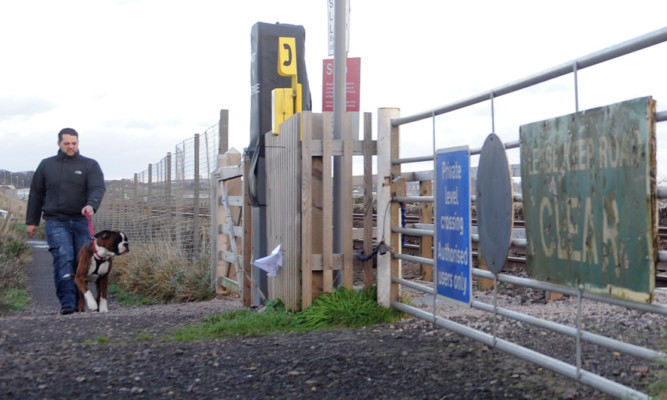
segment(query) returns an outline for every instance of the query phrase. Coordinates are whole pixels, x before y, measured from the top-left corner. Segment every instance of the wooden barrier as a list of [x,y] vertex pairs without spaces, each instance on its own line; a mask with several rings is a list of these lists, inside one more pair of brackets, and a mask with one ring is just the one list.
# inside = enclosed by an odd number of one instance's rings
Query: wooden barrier
[[[283,252],[283,265],[276,277],[270,279],[268,297],[272,299],[279,298],[292,310],[308,307],[320,293],[333,291],[340,281],[347,288],[353,287],[354,260],[353,239],[356,235],[353,226],[353,201],[345,201],[342,207],[342,235],[344,239],[339,251],[334,250],[334,185],[332,168],[334,157],[340,157],[343,167],[342,190],[351,196],[353,184],[352,163],[354,155],[370,157],[376,153],[376,144],[369,137],[362,141],[352,139],[358,136],[357,115],[353,113],[345,114],[342,140],[334,140],[332,113],[321,113],[304,112],[291,118],[281,125],[279,136],[269,133],[265,136],[267,183],[267,248],[272,249],[280,245]],[[372,178],[366,184],[365,192],[372,193]]]
[[[266,180],[266,247],[269,252],[280,245],[283,262],[275,277],[269,277],[267,299],[281,299],[286,307],[294,311],[307,307],[323,292],[331,292],[341,283],[348,288],[353,288],[354,268],[353,239],[365,237],[365,254],[372,252],[373,228],[372,223],[373,199],[372,157],[377,154],[377,143],[371,139],[371,114],[365,115],[365,132],[363,141],[352,139],[358,136],[358,113],[345,113],[342,139],[334,141],[332,113],[303,112],[292,117],[281,125],[279,135],[268,133],[264,136]],[[217,202],[214,225],[219,239],[213,242],[213,254],[219,254],[213,271],[219,291],[224,288],[241,293],[250,303],[251,283],[256,280],[251,274],[250,206],[242,183],[249,174],[248,161],[241,167],[239,154],[220,157],[220,165],[212,180],[218,180],[210,201]],[[353,228],[353,202],[351,198],[353,186],[352,166],[354,156],[363,156],[366,167],[363,180],[367,223],[360,229]],[[334,190],[333,169],[334,157],[338,157],[343,166],[342,189],[347,194],[341,209],[342,241],[340,250],[334,250]],[[365,264],[364,279],[366,288],[372,286],[373,264],[371,260]],[[243,274],[244,283],[239,282]]]

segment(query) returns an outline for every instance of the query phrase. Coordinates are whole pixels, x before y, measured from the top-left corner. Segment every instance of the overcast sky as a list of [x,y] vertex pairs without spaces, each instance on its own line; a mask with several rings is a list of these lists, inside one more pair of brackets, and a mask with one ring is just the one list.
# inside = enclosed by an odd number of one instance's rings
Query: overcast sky
[[[23,0],[0,2],[0,169],[15,171],[34,170],[41,159],[56,154],[57,131],[66,126],[79,130],[81,154],[98,159],[108,179],[128,178],[159,161],[179,143],[217,123],[220,109],[230,110],[230,145],[242,151],[249,143],[250,76],[250,31],[255,22],[302,24],[306,31],[306,61],[315,112],[322,111],[322,60],[327,57],[327,0],[262,0],[240,1],[202,0],[175,1],[157,0],[78,1]],[[445,1],[351,0],[349,57],[361,57],[361,110],[375,113],[379,107],[398,107],[404,116],[441,106],[488,90],[666,26],[667,2],[661,1]],[[579,74],[579,106],[585,109],[651,94],[658,102],[658,110],[667,110],[667,44],[663,44]],[[518,139],[518,125],[574,112],[573,79],[571,75],[495,102],[496,132],[506,141]],[[437,120],[437,148],[465,144],[479,148],[491,128],[488,103]],[[412,137],[405,153],[431,151],[431,122],[418,124],[423,133]],[[665,127],[658,127],[658,174],[667,175],[667,160],[661,163]]]

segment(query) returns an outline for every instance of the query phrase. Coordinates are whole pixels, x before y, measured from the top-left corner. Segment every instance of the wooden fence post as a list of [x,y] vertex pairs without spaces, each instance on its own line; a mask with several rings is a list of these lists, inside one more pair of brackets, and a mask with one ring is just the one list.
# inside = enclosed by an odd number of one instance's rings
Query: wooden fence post
[[252,280],[257,281],[257,278],[252,276],[252,267],[251,263],[252,257],[252,204],[248,190],[248,178],[251,173],[251,161],[246,151],[245,156],[242,186],[243,202],[243,238],[242,242],[243,260],[243,289],[242,293],[244,306],[249,308],[252,304]]
[[301,238],[301,274],[302,286],[301,305],[303,310],[312,304],[313,296],[312,284],[313,280],[312,264],[313,244],[312,214],[313,209],[312,204],[313,191],[312,182],[312,154],[311,150],[312,142],[312,134],[313,116],[311,112],[303,112],[301,118],[302,118],[301,165],[301,221],[302,225]]
[[197,261],[200,256],[199,252],[200,248],[200,235],[199,230],[200,222],[199,218],[200,192],[199,160],[199,134],[197,133],[194,137],[194,178],[193,215],[193,261]]
[[323,125],[324,129],[322,137],[322,189],[323,193],[322,198],[323,202],[322,209],[322,240],[323,284],[323,291],[330,294],[333,290],[333,199],[332,156],[332,132],[328,129],[333,129],[333,113],[325,113],[323,117]]
[[166,210],[165,214],[166,220],[165,226],[168,232],[167,234],[168,240],[172,240],[173,226],[173,203],[172,199],[171,170],[171,152],[168,152],[166,158],[166,164],[165,168],[166,172],[165,177],[165,189],[164,194],[166,199],[165,206]]
[[[422,236],[420,243],[420,253],[421,257],[433,259],[433,236]],[[433,224],[433,203],[425,202],[420,204],[420,222],[424,224]],[[421,276],[424,281],[433,281],[433,265],[421,264]],[[419,182],[420,190],[420,196],[432,196],[432,181],[430,180]]]
[[[373,228],[373,191],[372,168],[372,151],[371,147],[372,135],[372,113],[364,113],[364,204],[363,208],[364,214],[364,254],[367,255],[372,252]],[[373,284],[373,258],[364,262],[364,287],[369,290]]]
[[[358,113],[345,112],[344,114],[343,133],[343,176],[341,189],[346,196],[352,196],[353,189],[352,178],[353,178],[353,132],[357,134],[354,137],[358,137]],[[354,271],[353,264],[353,202],[348,200],[343,203],[341,219],[342,217],[343,221],[342,227],[344,240],[341,246],[342,256],[343,285],[348,289],[353,289],[353,275]]]
[[[241,248],[241,243],[239,243],[234,233],[233,227],[229,226],[225,223],[231,218],[235,225],[238,224],[239,211],[239,207],[232,204],[229,200],[232,196],[238,196],[242,195],[242,183],[240,177],[219,182],[216,178],[216,186],[220,185],[224,185],[224,191],[220,190],[216,187],[217,196],[216,200],[216,233],[222,232],[221,225],[223,224],[227,225],[226,234],[217,234],[216,249],[216,256],[217,276],[223,278],[228,278],[234,281],[238,282],[239,290],[242,291],[243,277],[238,274],[236,268],[232,268],[232,263],[227,260],[221,260],[220,253],[230,251],[234,248]],[[229,167],[239,165],[241,161],[241,154],[233,148],[217,158],[219,167]],[[226,193],[228,197],[227,209],[229,209],[229,216],[222,200],[220,196]],[[223,291],[218,288],[218,293],[224,293],[227,291]],[[245,268],[239,268],[239,271]],[[237,256],[236,262],[239,261]]]
[[147,212],[146,217],[146,222],[147,220],[146,226],[148,230],[148,237],[150,241],[153,237],[153,233],[151,224],[152,220],[151,216],[152,212],[152,201],[153,203],[152,194],[152,164],[148,164],[148,181],[147,188],[148,190],[147,195],[146,208]]
[[229,111],[224,109],[220,110],[219,129],[218,131],[219,137],[218,155],[221,155],[227,152],[229,148],[229,142],[228,138],[229,134]]
[[[390,210],[392,196],[391,189],[392,171],[391,160],[393,154],[392,150],[398,147],[392,143],[392,132],[391,119],[399,116],[399,108],[382,108],[378,110],[377,169],[377,237],[388,241],[392,238]],[[377,278],[378,302],[381,306],[389,308],[392,300],[397,300],[399,294],[392,289],[392,259],[390,251],[383,254],[378,254],[377,271]]]

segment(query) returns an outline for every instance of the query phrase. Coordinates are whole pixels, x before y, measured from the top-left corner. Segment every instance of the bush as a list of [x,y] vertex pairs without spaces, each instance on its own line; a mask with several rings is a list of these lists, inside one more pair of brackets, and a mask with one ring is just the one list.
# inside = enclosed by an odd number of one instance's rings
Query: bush
[[194,262],[186,257],[181,250],[171,246],[166,242],[152,242],[150,243],[133,243],[132,251],[122,256],[114,258],[113,268],[110,279],[121,287],[123,291],[160,302],[168,303],[210,300],[216,295],[212,285],[208,259],[201,259]]
[[373,286],[370,290],[355,291],[342,287],[329,294],[324,294],[314,300],[311,306],[297,314],[296,323],[306,329],[319,329],[327,327],[348,327],[353,328],[372,325],[379,323],[390,323],[400,318],[401,313],[396,310],[381,307],[377,302],[377,287]]
[[237,310],[207,317],[200,326],[189,325],[179,330],[172,335],[173,339],[181,341],[196,340],[206,340],[235,335],[242,336],[256,336],[282,332],[298,332],[337,329],[347,327],[355,328],[374,325],[380,323],[391,323],[403,317],[402,313],[394,309],[389,309],[379,306],[376,300],[377,294],[376,287],[367,290],[355,291],[342,287],[330,294],[323,294],[313,302],[311,306],[297,313],[285,311],[284,303],[280,300],[271,301],[267,302],[263,312],[255,312],[248,310]]
[[30,254],[30,248],[19,235],[10,231],[0,235],[0,311],[13,310],[24,310],[27,303],[28,272],[26,266],[29,262]]

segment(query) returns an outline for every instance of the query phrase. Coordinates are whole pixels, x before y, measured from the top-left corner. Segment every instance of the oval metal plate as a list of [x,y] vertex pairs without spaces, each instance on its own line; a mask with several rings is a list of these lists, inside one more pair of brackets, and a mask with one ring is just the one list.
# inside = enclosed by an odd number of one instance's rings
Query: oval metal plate
[[501,272],[506,260],[511,241],[513,222],[513,198],[511,174],[504,146],[497,134],[489,134],[482,148],[477,172],[476,193],[476,208],[479,238],[480,258],[482,263],[493,273]]

